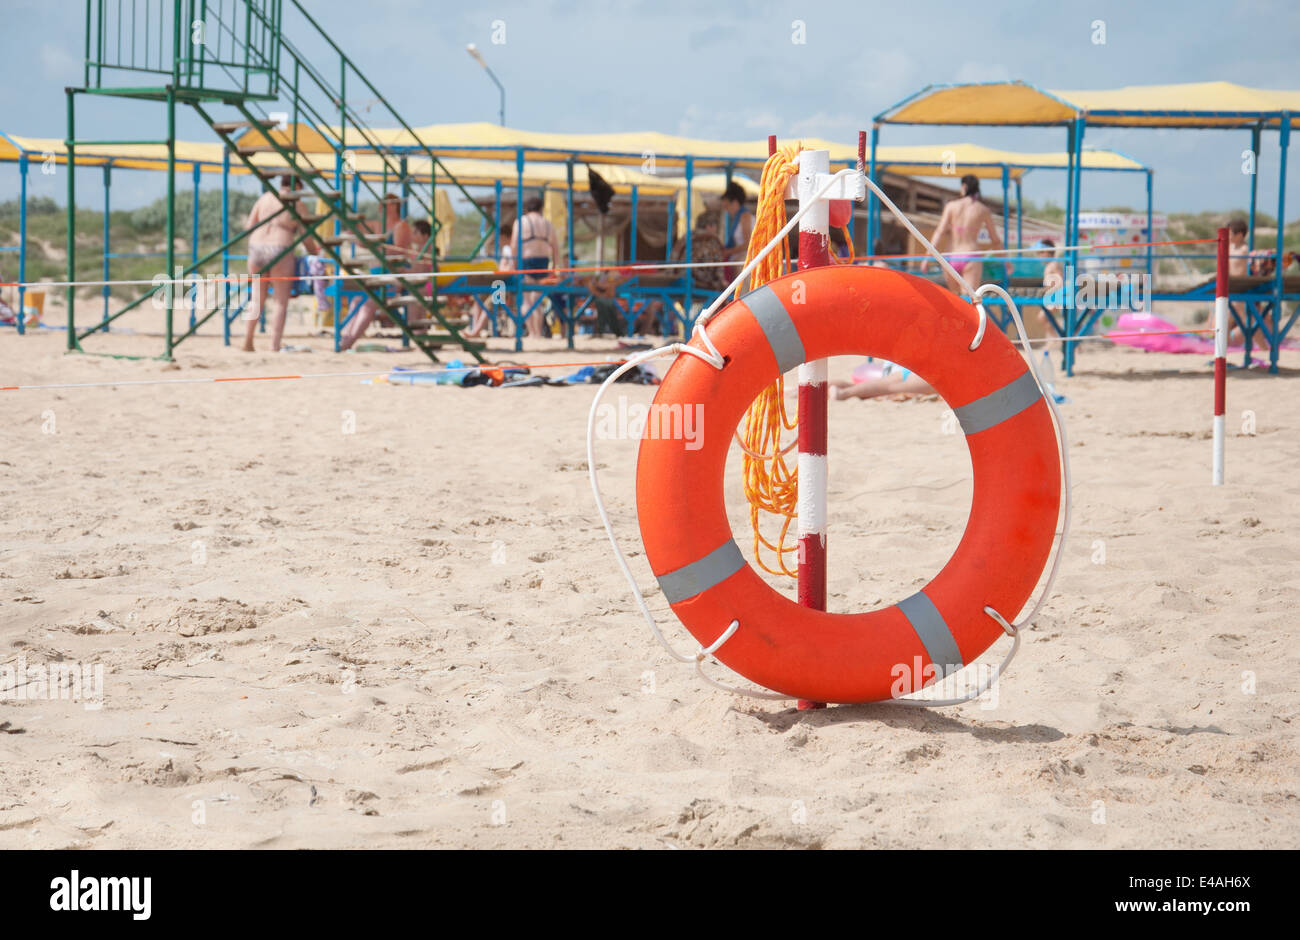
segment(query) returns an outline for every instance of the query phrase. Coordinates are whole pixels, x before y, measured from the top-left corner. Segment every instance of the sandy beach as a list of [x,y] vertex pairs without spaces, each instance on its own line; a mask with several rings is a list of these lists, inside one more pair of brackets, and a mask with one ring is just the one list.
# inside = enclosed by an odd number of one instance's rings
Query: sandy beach
[[[3,392],[0,457],[0,667],[102,667],[102,700],[79,701],[10,689],[0,704],[0,848],[111,847],[823,847],[1300,847],[1300,651],[1296,648],[1300,573],[1300,351],[1284,352],[1282,376],[1234,371],[1228,381],[1227,486],[1210,487],[1212,381],[1207,360],[1088,344],[1075,377],[1060,379],[1074,471],[1074,526],[1056,591],[992,700],[932,711],[869,704],[808,712],[712,690],[666,656],[643,627],[595,513],[586,471],[585,428],[594,386],[506,389],[369,385],[354,379]],[[970,503],[970,469],[961,435],[945,434],[940,400],[832,402],[830,421],[830,609],[864,610],[895,602],[929,580],[956,546]],[[63,333],[0,334],[0,385],[362,370],[421,364],[418,353],[336,355],[291,318],[289,341],[314,347],[309,355],[242,354],[207,332],[179,348],[176,363],[63,354]],[[602,441],[597,455],[607,501],[643,586],[654,585],[636,539],[633,442]],[[613,358],[614,342],[584,338],[575,353],[548,339],[517,355],[508,340],[492,340],[491,357],[539,363]],[[162,351],[156,322],[127,318],[139,332],[87,339],[87,350],[148,356]],[[739,544],[749,545],[740,482],[732,473],[727,492]],[[660,593],[648,598],[674,640],[686,644]],[[628,403],[649,403],[653,387],[621,386]],[[845,378],[860,359],[834,359],[831,378]]]

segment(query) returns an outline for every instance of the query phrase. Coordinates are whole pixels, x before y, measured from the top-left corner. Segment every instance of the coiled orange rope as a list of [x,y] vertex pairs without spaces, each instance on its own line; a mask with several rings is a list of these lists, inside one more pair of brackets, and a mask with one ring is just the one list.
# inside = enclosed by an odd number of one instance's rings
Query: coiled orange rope
[[[791,524],[796,517],[798,491],[797,464],[787,465],[786,456],[798,441],[782,446],[783,433],[797,428],[797,418],[787,416],[783,377],[759,394],[746,413],[743,436],[739,436],[743,454],[742,461],[745,495],[750,507],[750,522],[754,537],[755,560],[769,573],[797,577],[797,563],[793,569],[787,562],[787,556],[798,551],[798,544],[786,545]],[[796,145],[779,150],[769,158],[764,167],[754,228],[749,242],[746,263],[752,260],[778,233],[787,222],[786,195],[789,183],[798,171],[797,155],[803,147]],[[790,257],[788,241],[782,238],[781,244],[761,261],[751,273],[748,286],[750,290],[779,277],[789,269]],[[776,515],[783,520],[775,544],[762,534],[761,513]],[[775,553],[775,569],[764,558],[764,548]]]

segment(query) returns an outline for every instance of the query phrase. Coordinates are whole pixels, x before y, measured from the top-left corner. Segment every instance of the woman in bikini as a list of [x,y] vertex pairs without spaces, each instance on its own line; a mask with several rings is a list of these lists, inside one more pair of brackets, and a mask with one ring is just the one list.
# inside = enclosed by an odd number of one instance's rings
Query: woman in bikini
[[[540,196],[531,196],[523,202],[523,214],[514,225],[511,240],[512,251],[520,270],[534,272],[526,275],[526,280],[541,281],[547,276],[544,272],[554,264],[558,265],[560,254],[560,244],[554,228],[543,214],[544,202]],[[545,337],[544,321],[545,313],[540,305],[540,292],[529,292],[524,295],[525,309],[532,309],[526,321],[528,335],[534,337]],[[560,300],[557,294],[552,303]]]
[[[254,352],[254,336],[271,287],[275,287],[271,312],[271,351],[280,352],[291,285],[295,272],[295,258],[291,246],[303,229],[289,212],[279,212],[285,205],[280,196],[292,191],[295,182],[293,176],[285,175],[280,179],[280,193],[265,192],[257,199],[247,219],[246,228],[250,228],[268,218],[277,216],[248,236],[248,266],[250,275],[255,275],[257,302],[245,310],[245,335],[243,351]],[[304,241],[309,253],[321,250],[309,235]],[[268,268],[274,260],[274,268]]]
[[[951,236],[950,254],[945,255],[953,268],[972,291],[980,285],[982,278],[984,248],[979,243],[980,232],[987,229],[990,249],[999,251],[1003,244],[994,224],[992,213],[980,198],[979,179],[973,175],[965,175],[961,179],[962,198],[950,201],[945,205],[938,225],[930,240],[938,247],[945,236]],[[945,271],[948,287],[955,293],[962,293],[962,284]],[[919,267],[923,274],[931,262],[927,258]]]

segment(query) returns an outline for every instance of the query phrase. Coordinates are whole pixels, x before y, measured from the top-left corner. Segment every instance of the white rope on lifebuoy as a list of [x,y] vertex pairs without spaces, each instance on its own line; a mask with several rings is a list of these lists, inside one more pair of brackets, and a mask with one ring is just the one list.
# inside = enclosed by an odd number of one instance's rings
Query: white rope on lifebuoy
[[986,605],[984,612],[998,622],[1013,641],[1012,647],[991,676],[968,696],[950,699],[902,698],[891,699],[887,704],[933,707],[960,704],[982,696],[998,679],[1011,663],[1019,649],[1021,640],[1020,630],[1035,619],[1050,596],[1058,573],[1071,521],[1072,493],[1068,445],[1065,427],[1055,400],[1039,373],[1020,311],[1013,298],[999,285],[987,283],[976,290],[972,300],[980,314],[980,321],[976,336],[970,347],[972,351],[977,348],[983,337],[986,323],[986,315],[980,299],[987,294],[999,294],[1011,313],[1032,374],[1047,404],[1058,435],[1064,493],[1062,527],[1046,582],[1037,602],[1029,613],[1016,624],[1011,624],[999,613]]
[[[787,236],[796,224],[842,177],[860,173],[853,169],[844,169],[830,177],[811,200],[804,205],[697,318],[693,333],[698,335],[707,352],[682,343],[674,343],[633,355],[607,377],[595,395],[588,418],[587,439],[588,470],[597,509],[617,562],[655,639],[677,662],[694,663],[696,672],[706,683],[722,690],[759,699],[787,701],[795,697],[773,692],[746,689],[721,683],[708,677],[702,670],[702,664],[739,629],[739,621],[734,619],[714,643],[689,656],[679,653],[664,637],[629,566],[614,531],[600,491],[595,458],[595,422],[599,404],[611,385],[631,368],[651,359],[688,353],[721,370],[726,362],[707,334],[706,323],[768,253]],[[970,694],[950,699],[894,698],[878,703],[918,707],[939,707],[966,703],[983,695],[999,679],[1020,649],[1020,629],[1034,620],[1049,597],[1059,569],[1071,519],[1071,493],[1068,446],[1062,418],[1037,369],[1020,312],[1013,298],[997,284],[985,284],[973,292],[947,260],[868,176],[864,178],[867,186],[954,280],[960,284],[965,297],[975,306],[979,317],[977,332],[969,348],[975,351],[984,337],[988,316],[980,300],[987,293],[999,294],[1007,305],[1015,323],[1034,378],[1049,407],[1059,438],[1064,491],[1064,514],[1053,563],[1037,603],[1025,618],[1013,625],[994,609],[985,606],[984,612],[997,621],[1013,640],[1011,649],[992,675]]]

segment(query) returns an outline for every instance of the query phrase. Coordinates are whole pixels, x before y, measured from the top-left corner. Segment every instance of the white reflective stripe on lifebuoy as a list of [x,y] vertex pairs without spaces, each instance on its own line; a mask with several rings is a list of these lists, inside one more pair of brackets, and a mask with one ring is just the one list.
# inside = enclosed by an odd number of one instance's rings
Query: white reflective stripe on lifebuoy
[[940,671],[940,676],[946,676],[962,668],[964,664],[957,644],[945,620],[931,599],[921,591],[901,601],[897,605],[911,625],[925,648],[932,662]]
[[953,411],[966,435],[975,434],[995,426],[1027,409],[1042,397],[1041,393],[1032,371],[1028,371],[1002,387]]
[[669,604],[675,604],[700,594],[733,575],[747,564],[734,540],[729,540],[721,546],[701,558],[682,567],[658,576],[657,580]]
[[780,298],[766,285],[739,297],[751,311],[767,339],[778,364],[779,372],[783,374],[803,363],[806,357],[803,343],[797,328]]

